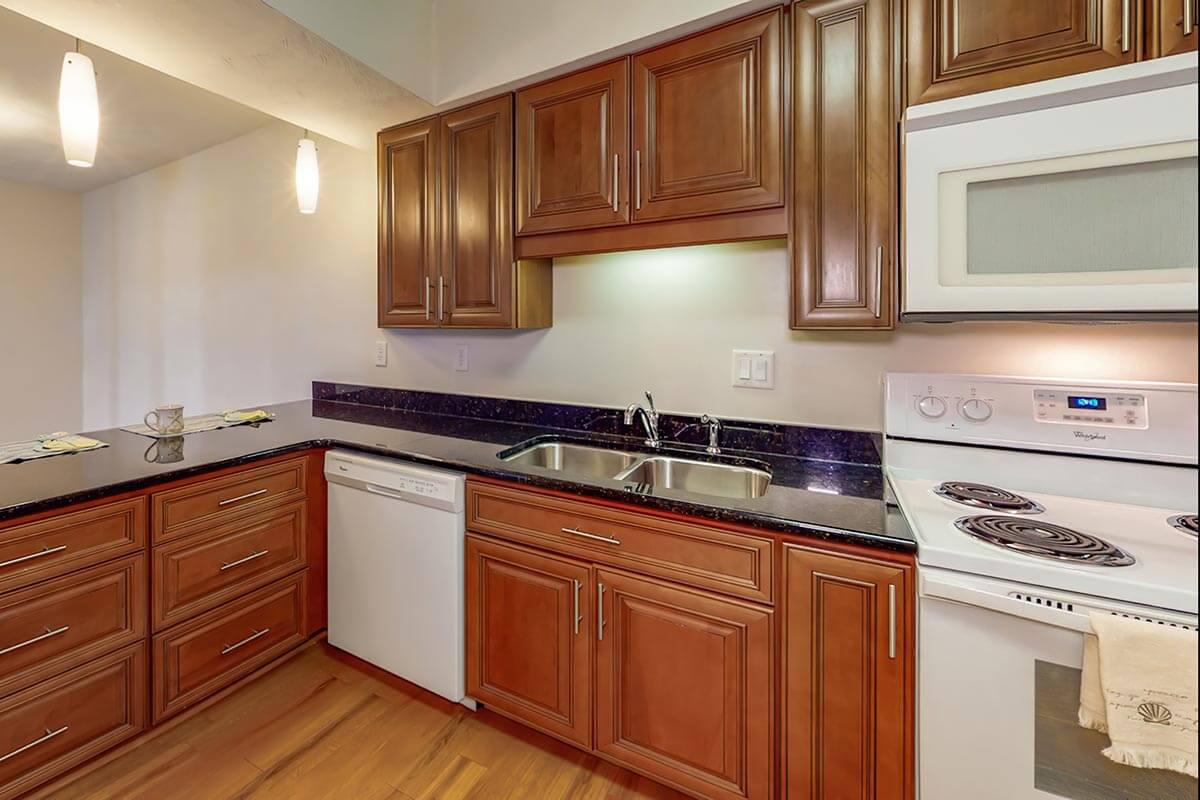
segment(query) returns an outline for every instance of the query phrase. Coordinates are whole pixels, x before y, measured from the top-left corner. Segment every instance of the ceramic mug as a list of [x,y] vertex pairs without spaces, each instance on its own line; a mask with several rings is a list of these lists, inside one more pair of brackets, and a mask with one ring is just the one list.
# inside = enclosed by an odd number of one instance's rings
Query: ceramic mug
[[177,434],[182,432],[184,428],[183,406],[179,404],[168,404],[158,406],[155,410],[148,412],[144,418],[144,423],[152,430],[161,434]]
[[184,438],[181,434],[176,436],[167,436],[156,440],[145,452],[144,459],[149,463],[167,464],[182,461],[184,456],[183,452]]

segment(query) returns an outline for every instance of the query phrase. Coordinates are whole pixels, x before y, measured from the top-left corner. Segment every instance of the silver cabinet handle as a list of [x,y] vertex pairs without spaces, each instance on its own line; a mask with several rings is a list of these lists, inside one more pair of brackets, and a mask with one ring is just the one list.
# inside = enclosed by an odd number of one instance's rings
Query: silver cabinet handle
[[889,629],[888,648],[888,655],[889,659],[895,659],[896,655],[896,588],[894,584],[889,584],[888,591],[889,610],[888,613]]
[[51,548],[46,546],[40,551],[1,562],[0,563],[0,568],[6,567],[32,560],[44,557],[67,550],[67,545],[61,545]]
[[599,583],[597,587],[597,607],[598,611],[597,615],[598,619],[598,640],[603,642],[605,625],[604,612],[604,598],[605,588],[604,584]]
[[221,655],[225,655],[230,653],[253,641],[258,639],[268,634],[272,630],[268,627],[260,631],[256,630],[251,635],[240,641],[232,645],[226,645],[221,651]]
[[640,149],[635,151],[635,189],[636,209],[640,210],[642,205],[641,198],[641,156]]
[[883,265],[883,245],[877,247],[875,263],[875,304],[874,315],[877,320],[881,317],[882,303],[882,287]]
[[432,283],[431,279],[426,275],[425,282],[424,311],[424,315],[426,320],[430,319],[431,309],[430,298]]
[[444,277],[439,274],[438,281],[437,316],[439,323],[443,321],[444,309],[443,299],[444,293]]
[[1195,26],[1195,5],[1196,0],[1184,0],[1183,17],[1182,25],[1183,29],[1183,33],[1185,36],[1190,34]]
[[1130,51],[1132,41],[1130,0],[1122,0],[1121,11],[1121,52],[1126,53]]
[[559,529],[564,533],[613,544],[619,545],[620,541],[616,538],[599,535],[586,532],[574,527],[564,527]]
[[614,153],[613,158],[612,193],[612,209],[615,213],[619,211],[619,153]]
[[0,656],[16,651],[39,642],[44,641],[67,632],[71,628],[68,626],[63,626],[56,629],[46,628],[44,633],[22,642],[0,649]]
[[248,499],[268,493],[268,488],[264,488],[234,497],[222,500],[218,502],[218,506],[222,507]]
[[230,562],[223,563],[218,571],[224,571],[241,565],[265,556],[270,552],[269,549],[264,549],[240,559]]
[[69,730],[69,726],[65,726],[53,731],[46,727],[46,734],[0,757],[0,763],[27,751],[52,739],[64,733]]
[[578,635],[580,631],[580,626],[582,621],[582,617],[580,611],[580,594],[582,585],[579,580],[573,580],[574,594],[574,617],[573,621],[574,635]]

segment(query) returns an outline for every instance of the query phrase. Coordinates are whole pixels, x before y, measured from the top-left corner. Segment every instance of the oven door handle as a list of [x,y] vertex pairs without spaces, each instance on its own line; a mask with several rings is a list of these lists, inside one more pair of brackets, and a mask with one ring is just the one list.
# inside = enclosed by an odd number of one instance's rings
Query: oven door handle
[[962,604],[980,607],[990,610],[1092,635],[1093,631],[1088,615],[1034,604],[982,589],[965,585],[956,581],[924,573],[921,577],[921,597],[945,600]]

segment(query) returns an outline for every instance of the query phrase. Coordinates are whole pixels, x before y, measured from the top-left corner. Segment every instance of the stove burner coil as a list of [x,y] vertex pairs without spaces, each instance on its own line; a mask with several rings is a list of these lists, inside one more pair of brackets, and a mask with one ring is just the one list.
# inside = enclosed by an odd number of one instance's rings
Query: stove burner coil
[[1135,563],[1135,559],[1123,550],[1095,536],[1053,524],[1029,519],[1004,515],[981,515],[961,518],[954,523],[960,530],[983,541],[1023,554],[1087,565],[1113,567],[1128,566]]
[[1182,514],[1171,517],[1168,521],[1170,525],[1179,530],[1194,537],[1198,536],[1198,530],[1200,530],[1200,523],[1198,523],[1198,516],[1195,514]]
[[1045,511],[1042,506],[1030,499],[1006,490],[982,484],[956,481],[947,481],[934,488],[934,494],[957,503],[988,510],[1022,514],[1037,514]]

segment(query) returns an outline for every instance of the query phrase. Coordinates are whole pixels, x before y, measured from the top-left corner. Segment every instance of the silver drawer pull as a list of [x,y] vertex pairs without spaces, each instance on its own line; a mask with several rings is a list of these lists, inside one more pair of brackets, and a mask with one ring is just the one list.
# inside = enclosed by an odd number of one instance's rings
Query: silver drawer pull
[[0,763],[25,752],[54,738],[64,733],[69,730],[69,726],[64,726],[52,732],[48,727],[44,735],[0,757]]
[[1122,0],[1121,9],[1120,48],[1122,53],[1128,53],[1132,45],[1132,22],[1131,15],[1130,0]]
[[221,507],[258,496],[268,493],[268,488],[264,488],[258,490],[234,497],[222,500],[218,502],[218,506]]
[[889,604],[888,611],[889,637],[888,635],[888,655],[889,659],[896,659],[896,621],[897,610],[896,605],[896,586],[893,584],[889,584],[888,591],[888,600]]
[[264,556],[270,552],[269,549],[265,549],[254,553],[245,557],[232,562],[223,563],[219,570],[220,571],[224,571],[236,567]]
[[232,645],[226,645],[221,651],[221,655],[226,655],[263,636],[267,635],[272,630],[268,627],[260,631],[255,630],[253,634],[238,642]]
[[619,153],[614,153],[613,158],[612,191],[612,209],[615,213],[619,211],[619,183],[618,179],[619,171]]
[[574,612],[573,629],[574,635],[578,635],[580,631],[580,626],[582,621],[582,617],[580,611],[580,594],[582,585],[579,580],[573,580],[574,596]]
[[30,554],[5,561],[0,563],[0,568],[9,566],[44,557],[67,550],[67,545],[62,545],[51,548],[49,547],[44,548],[40,551]]
[[604,616],[604,601],[605,587],[603,583],[599,583],[597,587],[597,633],[599,642],[604,640],[604,631],[606,623]]
[[599,535],[586,532],[574,527],[564,527],[560,530],[565,533],[603,542],[619,545],[620,541],[616,538]]
[[44,633],[22,642],[0,649],[0,656],[2,656],[29,646],[49,639],[67,632],[71,628],[68,626],[63,626],[56,629],[46,628]]

